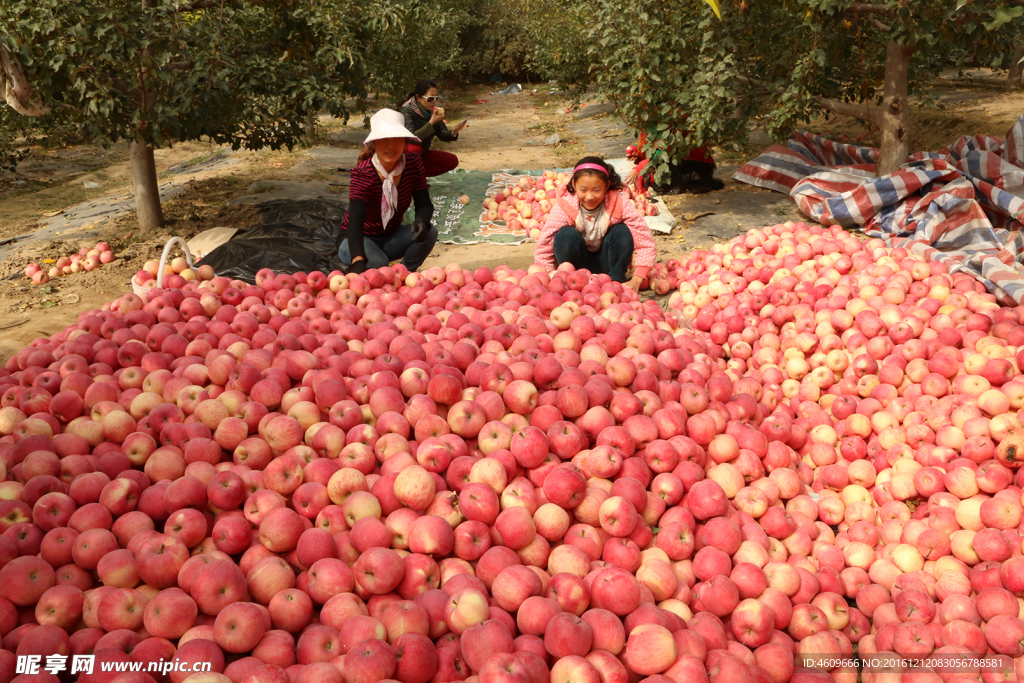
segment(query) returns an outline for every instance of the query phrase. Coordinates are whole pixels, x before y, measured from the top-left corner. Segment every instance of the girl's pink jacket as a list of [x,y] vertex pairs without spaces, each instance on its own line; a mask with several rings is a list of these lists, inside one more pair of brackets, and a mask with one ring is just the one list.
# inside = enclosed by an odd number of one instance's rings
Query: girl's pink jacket
[[[611,209],[616,199],[612,195],[618,195],[617,199],[620,207],[622,219],[631,232],[634,244],[633,268],[635,276],[646,278],[656,261],[656,246],[652,234],[643,217],[626,197],[619,192],[606,194],[605,209],[611,213]],[[574,195],[566,193],[556,203],[541,231],[535,253],[535,261],[553,270],[556,266],[553,248],[553,239],[560,228],[567,226],[575,226],[576,221],[568,215],[561,205],[564,200],[576,213],[579,209],[579,199]]]

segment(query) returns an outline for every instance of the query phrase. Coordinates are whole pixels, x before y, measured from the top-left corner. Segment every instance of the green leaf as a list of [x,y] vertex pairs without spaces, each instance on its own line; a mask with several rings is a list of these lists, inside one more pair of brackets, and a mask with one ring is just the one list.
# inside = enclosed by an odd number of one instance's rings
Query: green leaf
[[1001,6],[993,10],[993,19],[984,26],[990,31],[994,31],[1018,17],[1024,14],[1024,6],[1018,6],[1010,8]]
[[668,184],[671,180],[671,172],[667,163],[659,165],[655,171],[654,176],[655,183],[660,184]]

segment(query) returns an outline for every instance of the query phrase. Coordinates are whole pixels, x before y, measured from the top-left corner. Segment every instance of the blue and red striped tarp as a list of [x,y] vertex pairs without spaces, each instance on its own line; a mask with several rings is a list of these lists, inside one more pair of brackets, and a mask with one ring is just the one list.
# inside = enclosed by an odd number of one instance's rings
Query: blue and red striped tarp
[[1004,304],[1017,305],[1024,303],[1024,116],[1019,117],[1003,140],[986,136],[965,136],[938,153],[918,152],[900,170],[888,176],[874,177],[879,149],[843,144],[806,132],[797,132],[786,146],[775,145],[739,169],[733,176],[738,181],[789,194],[805,214],[823,224],[855,228],[930,259],[947,261],[951,270],[969,273],[985,284]]

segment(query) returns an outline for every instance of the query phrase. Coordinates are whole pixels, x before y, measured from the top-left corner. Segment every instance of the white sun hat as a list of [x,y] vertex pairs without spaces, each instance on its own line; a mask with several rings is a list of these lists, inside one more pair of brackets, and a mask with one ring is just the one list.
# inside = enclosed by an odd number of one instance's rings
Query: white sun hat
[[403,113],[388,109],[382,109],[372,116],[370,120],[371,132],[365,140],[364,145],[380,139],[401,138],[420,140],[415,134],[406,129]]

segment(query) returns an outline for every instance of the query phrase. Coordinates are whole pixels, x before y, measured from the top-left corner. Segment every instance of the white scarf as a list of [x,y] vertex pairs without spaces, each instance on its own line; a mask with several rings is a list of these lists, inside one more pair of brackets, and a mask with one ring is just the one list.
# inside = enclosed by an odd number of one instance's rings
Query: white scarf
[[397,210],[398,196],[398,188],[394,180],[402,174],[405,165],[404,154],[398,161],[390,173],[386,171],[375,153],[371,159],[372,164],[376,170],[383,178],[381,209],[382,226],[385,230]]
[[581,201],[576,224],[577,229],[583,234],[588,251],[595,252],[599,251],[610,224],[610,216],[606,210],[603,203],[593,211],[586,210]]

